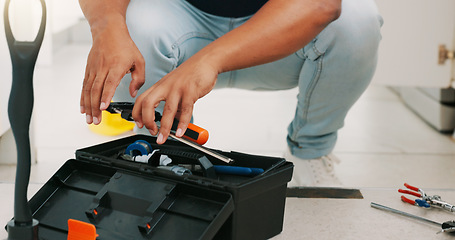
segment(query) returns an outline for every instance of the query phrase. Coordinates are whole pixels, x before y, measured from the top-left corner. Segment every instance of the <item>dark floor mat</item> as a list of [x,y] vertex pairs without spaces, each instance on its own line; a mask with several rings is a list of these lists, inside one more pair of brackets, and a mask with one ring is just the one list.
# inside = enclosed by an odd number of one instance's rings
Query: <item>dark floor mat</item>
[[356,189],[332,188],[326,187],[295,187],[287,189],[286,197],[291,198],[325,198],[348,199],[363,199],[363,195],[361,194],[360,190]]

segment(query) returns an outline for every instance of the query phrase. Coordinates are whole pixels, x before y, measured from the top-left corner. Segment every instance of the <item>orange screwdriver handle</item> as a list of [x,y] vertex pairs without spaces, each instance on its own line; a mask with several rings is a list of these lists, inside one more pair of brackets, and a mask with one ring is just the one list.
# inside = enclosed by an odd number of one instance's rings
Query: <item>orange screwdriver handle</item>
[[[205,144],[208,140],[209,134],[207,130],[193,124],[190,122],[183,136],[187,139],[200,145]],[[130,121],[134,121],[132,117],[132,111],[135,103],[125,102],[111,102],[106,111],[113,113],[120,113],[122,118]],[[171,130],[176,131],[179,123],[178,119],[174,119]],[[155,122],[161,121],[162,116],[160,112],[155,111]]]
[[201,145],[205,144],[208,140],[209,134],[207,130],[200,127],[191,123],[190,122],[188,126],[183,136],[183,137],[200,145]]

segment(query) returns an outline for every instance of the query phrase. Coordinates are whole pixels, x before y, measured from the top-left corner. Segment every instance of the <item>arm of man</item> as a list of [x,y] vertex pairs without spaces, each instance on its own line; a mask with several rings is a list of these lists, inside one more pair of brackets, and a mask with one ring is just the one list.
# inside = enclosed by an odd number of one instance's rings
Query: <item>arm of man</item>
[[[152,134],[159,133],[157,143],[161,144],[165,142],[169,134],[174,117],[178,117],[180,121],[176,135],[182,136],[191,118],[194,103],[213,89],[219,73],[253,66],[270,62],[283,58],[293,53],[307,44],[331,22],[338,18],[341,11],[341,0],[269,0],[254,16],[242,25],[216,40],[198,52],[173,71],[168,74],[137,98],[133,112],[133,116],[139,127],[146,126]],[[159,131],[154,119],[154,110],[161,101],[166,101],[161,122],[161,127]]]
[[145,65],[143,57],[130,37],[125,20],[126,10],[130,0],[79,0],[81,8],[90,25],[92,34],[93,44],[88,57],[80,101],[81,113],[86,113],[87,123],[99,124],[101,120],[101,111],[107,108],[122,77],[131,71],[132,79],[129,90],[131,96],[135,97],[138,89],[142,86],[145,80]]

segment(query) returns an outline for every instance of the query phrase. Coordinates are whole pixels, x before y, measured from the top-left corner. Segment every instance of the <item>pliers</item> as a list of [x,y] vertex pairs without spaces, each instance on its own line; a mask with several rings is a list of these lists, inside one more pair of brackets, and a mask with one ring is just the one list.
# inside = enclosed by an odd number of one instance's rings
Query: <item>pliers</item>
[[421,207],[429,208],[431,206],[430,205],[426,200],[427,196],[425,192],[419,188],[412,186],[406,183],[404,183],[404,186],[411,190],[407,190],[399,189],[398,192],[406,194],[409,194],[423,199],[417,199],[413,200],[405,197],[406,196],[401,195],[401,200],[412,205],[415,205]]
[[420,198],[422,199],[417,199],[413,200],[409,199],[404,196],[401,196],[402,201],[407,202],[407,203],[421,207],[429,208],[431,206],[437,207],[451,212],[455,212],[455,205],[450,204],[442,200],[440,196],[438,195],[429,196],[421,189],[410,185],[406,183],[403,185],[410,190],[407,190],[399,189],[398,192],[412,195]]

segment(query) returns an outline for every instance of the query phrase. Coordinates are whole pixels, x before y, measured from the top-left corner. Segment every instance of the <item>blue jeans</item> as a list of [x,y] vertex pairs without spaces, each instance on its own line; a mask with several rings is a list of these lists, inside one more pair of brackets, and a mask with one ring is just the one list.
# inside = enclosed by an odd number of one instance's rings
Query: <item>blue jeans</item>
[[[378,45],[381,38],[380,31],[382,19],[378,13],[373,0],[343,0],[341,17],[329,25],[314,39],[308,45],[286,58],[267,64],[220,74],[215,88],[237,88],[253,90],[281,90],[299,87],[298,102],[294,119],[288,127],[288,144],[293,155],[305,159],[317,158],[330,153],[336,144],[337,130],[343,126],[347,112],[364,91],[370,82],[376,66]],[[208,14],[199,10],[183,0],[132,0],[128,7],[126,20],[132,38],[145,58],[146,66],[146,82],[139,92],[140,94],[205,46],[219,37],[247,21],[250,17],[236,18],[220,17]],[[135,101],[128,95],[128,87],[131,80],[130,74],[122,79],[114,97],[114,101]]]

